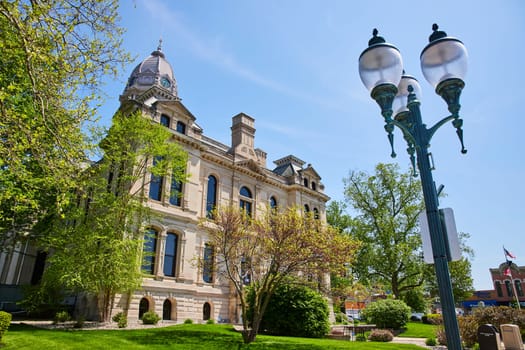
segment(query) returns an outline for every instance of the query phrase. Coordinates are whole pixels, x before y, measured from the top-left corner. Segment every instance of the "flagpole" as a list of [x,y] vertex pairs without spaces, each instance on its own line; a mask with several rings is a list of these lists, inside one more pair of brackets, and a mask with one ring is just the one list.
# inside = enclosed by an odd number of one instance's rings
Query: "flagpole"
[[505,247],[503,247],[504,252],[504,256],[506,261],[509,274],[506,276],[510,277],[510,281],[513,288],[513,292],[517,303],[518,310],[521,310],[521,306],[520,303],[515,284],[513,279],[512,272],[512,268],[511,270],[512,265],[512,261],[509,261],[506,257],[510,255],[510,252],[505,249]]

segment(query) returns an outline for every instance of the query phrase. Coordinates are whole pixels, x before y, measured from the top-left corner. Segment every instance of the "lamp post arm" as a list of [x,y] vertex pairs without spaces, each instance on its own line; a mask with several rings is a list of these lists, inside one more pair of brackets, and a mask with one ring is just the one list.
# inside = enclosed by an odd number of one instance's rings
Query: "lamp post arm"
[[458,117],[451,115],[449,116],[444,118],[438,122],[428,130],[428,141],[430,142],[435,132],[443,125],[449,121],[456,119]]

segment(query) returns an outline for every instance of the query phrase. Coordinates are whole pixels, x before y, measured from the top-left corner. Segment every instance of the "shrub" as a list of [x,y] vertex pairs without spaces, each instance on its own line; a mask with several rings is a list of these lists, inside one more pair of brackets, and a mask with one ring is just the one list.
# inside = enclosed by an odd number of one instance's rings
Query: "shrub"
[[349,324],[348,318],[345,313],[339,312],[337,313],[335,313],[335,319],[336,323],[347,325],[345,324]]
[[60,311],[56,313],[53,321],[55,324],[58,323],[62,323],[66,322],[70,320],[70,316],[68,312],[66,311]]
[[436,346],[437,344],[437,342],[435,338],[427,338],[425,342],[426,345],[429,346]]
[[143,324],[151,324],[156,325],[160,319],[160,318],[156,313],[152,311],[149,311],[144,313],[142,318]]
[[127,317],[123,312],[119,312],[112,317],[112,320],[118,324],[118,328],[126,328],[127,326]]
[[85,318],[83,316],[79,316],[79,318],[78,316],[74,325],[74,328],[83,328],[85,322]]
[[208,319],[206,322],[206,324],[215,324],[215,321],[212,319]]
[[193,320],[191,319],[185,319],[184,322],[184,324],[193,324]]
[[9,313],[2,311],[0,311],[0,343],[1,341],[3,336],[7,331],[10,325],[11,319],[12,319],[12,315]]
[[368,304],[366,308],[360,314],[369,322],[376,325],[379,328],[399,329],[406,325],[409,319],[411,310],[403,301],[392,299],[384,299]]
[[373,329],[368,337],[368,340],[372,341],[381,342],[388,342],[392,341],[394,337],[392,333],[388,330],[384,329]]
[[[292,282],[278,286],[271,297],[269,303],[261,321],[260,328],[261,332],[274,335],[320,338],[328,334],[330,328],[329,319],[329,311],[326,299],[322,295],[303,285],[298,285]],[[253,289],[249,289],[247,300],[250,306],[247,313],[247,319],[252,321],[253,315],[253,310],[254,294]]]
[[426,324],[437,325],[439,325],[443,323],[443,319],[441,314],[427,314],[422,317],[422,322]]
[[443,325],[439,325],[436,331],[437,342],[441,345],[447,345],[446,333]]

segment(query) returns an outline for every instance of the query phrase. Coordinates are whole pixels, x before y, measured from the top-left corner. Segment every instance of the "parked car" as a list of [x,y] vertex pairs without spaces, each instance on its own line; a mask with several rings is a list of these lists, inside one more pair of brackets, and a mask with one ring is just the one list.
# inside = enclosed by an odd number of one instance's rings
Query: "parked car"
[[424,316],[424,313],[417,313],[415,312],[411,314],[410,320],[413,321],[421,321],[423,316]]

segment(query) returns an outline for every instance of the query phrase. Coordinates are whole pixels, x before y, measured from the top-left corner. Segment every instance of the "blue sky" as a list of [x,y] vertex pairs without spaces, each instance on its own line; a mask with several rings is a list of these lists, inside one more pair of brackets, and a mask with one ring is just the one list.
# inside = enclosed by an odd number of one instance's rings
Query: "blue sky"
[[118,81],[112,81],[106,86],[107,100],[100,111],[103,123],[107,125],[118,106],[118,98],[132,69],[156,48],[160,37],[163,41],[162,48],[173,68],[183,103],[196,117],[205,134],[226,144],[230,143],[231,117],[241,111],[255,118],[256,133],[255,146],[268,152],[269,168],[274,160],[291,153],[313,165],[321,176],[328,195],[337,201],[343,199],[343,178],[352,170],[362,170],[371,173],[378,162],[397,162],[404,171],[411,166],[400,131],[395,131],[397,158],[392,160],[379,108],[361,83],[358,72],[358,57],[365,48],[374,28],[401,51],[405,70],[420,81],[423,119],[430,126],[447,114],[446,105],[425,80],[419,66],[419,55],[427,43],[433,23],[439,23],[440,29],[463,41],[469,53],[469,66],[461,102],[465,144],[469,152],[462,156],[454,127],[448,123],[435,134],[431,147],[436,169],[433,173],[436,183],[445,185],[446,198],[441,200],[441,207],[453,207],[458,230],[472,234],[468,243],[477,254],[472,261],[474,285],[478,289],[492,289],[488,268],[496,267],[504,260],[502,245],[517,255],[516,264],[525,265],[524,225],[525,221],[523,176],[524,158],[520,140],[524,138],[525,123],[519,88],[523,87],[523,62],[525,54],[525,3],[521,0],[492,1],[484,0],[422,2],[303,0],[270,0],[262,1],[228,0],[217,1],[121,0],[122,25],[127,28],[123,45],[137,59],[123,73]]

